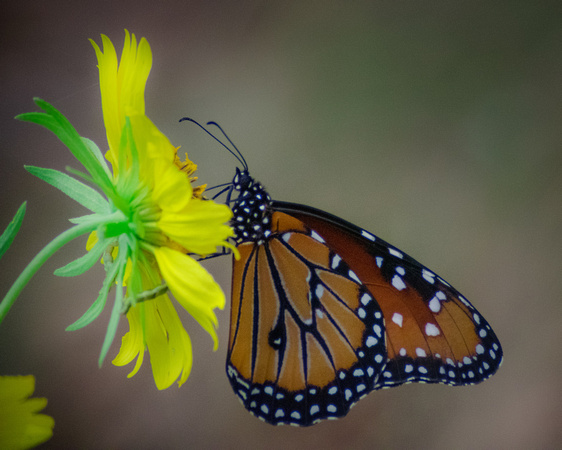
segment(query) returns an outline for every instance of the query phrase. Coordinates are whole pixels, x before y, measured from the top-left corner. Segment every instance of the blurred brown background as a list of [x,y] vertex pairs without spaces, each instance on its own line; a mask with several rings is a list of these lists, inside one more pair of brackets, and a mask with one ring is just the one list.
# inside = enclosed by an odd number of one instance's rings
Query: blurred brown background
[[[483,384],[468,388],[414,385],[373,393],[356,405],[345,419],[304,429],[268,426],[247,413],[234,396],[224,371],[229,309],[219,312],[221,347],[213,354],[211,339],[186,316],[186,325],[194,341],[194,369],[186,385],[160,392],[154,387],[148,357],[139,374],[127,380],[131,368],[96,367],[109,311],[90,327],[70,334],[63,330],[86,310],[101,286],[102,268],[70,281],[53,276],[51,271],[85,252],[82,241],[61,251],[36,275],[0,328],[0,374],[36,374],[36,395],[48,397],[47,413],[56,419],[54,438],[43,448],[268,448],[362,448],[487,449],[552,448],[561,444],[562,298],[562,181],[560,175],[562,159],[562,27],[560,2],[346,2],[184,1],[6,2],[0,7],[1,153],[0,228],[4,228],[23,200],[29,200],[28,213],[16,242],[0,263],[2,295],[21,270],[46,243],[69,226],[67,218],[83,214],[82,208],[23,170],[24,163],[61,169],[78,164],[56,138],[40,127],[13,121],[15,114],[36,110],[31,98],[37,95],[55,104],[84,135],[106,148],[94,51],[87,40],[106,33],[121,51],[125,28],[149,40],[155,57],[147,91],[147,113],[159,127],[200,165],[200,180],[211,185],[231,180],[237,162],[193,125],[177,122],[183,116],[218,121],[243,152],[255,177],[265,183],[273,197],[317,206],[371,230],[428,265],[461,290],[489,320],[504,345],[505,361],[497,375]],[[227,256],[206,264],[229,295],[231,263]],[[116,342],[108,360],[119,351]]]

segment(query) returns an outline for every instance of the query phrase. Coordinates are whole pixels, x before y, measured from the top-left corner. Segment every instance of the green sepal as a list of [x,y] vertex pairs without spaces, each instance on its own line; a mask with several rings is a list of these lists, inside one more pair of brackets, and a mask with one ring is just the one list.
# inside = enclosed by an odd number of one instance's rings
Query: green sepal
[[112,196],[114,189],[106,170],[101,164],[90,148],[82,139],[78,133],[68,120],[54,107],[47,102],[38,98],[34,98],[35,104],[45,111],[45,113],[34,112],[21,114],[16,117],[17,119],[34,123],[43,126],[53,132],[68,148],[71,152],[83,165],[95,181],[95,182],[108,196]]
[[28,172],[60,190],[68,196],[90,210],[97,213],[107,213],[109,210],[109,204],[99,192],[68,175],[55,169],[44,168],[33,166],[24,166]]
[[79,179],[81,179],[86,182],[92,184],[96,184],[94,179],[89,175],[69,166],[65,166],[65,170]]
[[7,250],[11,245],[21,226],[26,210],[26,202],[24,202],[19,208],[17,212],[14,217],[9,224],[6,229],[0,237],[0,259]]
[[54,271],[55,275],[63,277],[69,277],[81,275],[90,269],[101,257],[107,244],[102,241],[98,241],[91,250],[81,257]]
[[100,216],[99,215],[95,213],[93,214],[89,214],[82,216],[68,219],[69,221],[70,222],[74,224],[78,224],[90,222],[95,218]]
[[110,289],[113,285],[119,267],[117,265],[113,265],[105,278],[101,289],[97,298],[87,311],[75,322],[67,327],[65,331],[74,331],[82,328],[88,325],[96,319],[104,309]]
[[104,156],[98,146],[91,140],[85,137],[81,137],[82,141],[91,152],[98,161],[103,168],[109,178],[113,177],[112,176]]
[[123,298],[121,286],[118,286],[117,294],[121,293],[121,295],[116,295],[114,306],[112,310],[106,333],[98,361],[99,368],[101,367],[115,337],[119,322],[121,314]]
[[[118,267],[117,280],[117,286],[114,306],[113,306],[109,321],[108,326],[98,361],[99,366],[101,367],[104,360],[115,337],[123,307],[123,280],[126,264],[128,257],[126,251],[122,252],[120,251],[112,269],[114,266]],[[122,237],[119,241],[119,247],[122,248],[127,248],[126,247]]]

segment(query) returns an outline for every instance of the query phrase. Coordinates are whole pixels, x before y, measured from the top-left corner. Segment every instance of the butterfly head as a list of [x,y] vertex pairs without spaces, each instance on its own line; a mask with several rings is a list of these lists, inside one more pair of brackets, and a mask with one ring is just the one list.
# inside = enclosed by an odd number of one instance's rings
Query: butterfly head
[[234,201],[234,206],[232,207],[233,217],[231,224],[235,232],[235,241],[239,244],[243,242],[250,241],[254,242],[260,245],[268,238],[271,233],[270,210],[271,198],[262,185],[251,177],[247,169],[241,170],[236,167],[236,173],[232,182],[233,189],[238,192],[238,196]]
[[253,179],[250,175],[248,169],[240,170],[237,166],[235,175],[233,179],[232,184],[235,190],[239,192],[246,191],[251,188],[254,183]]

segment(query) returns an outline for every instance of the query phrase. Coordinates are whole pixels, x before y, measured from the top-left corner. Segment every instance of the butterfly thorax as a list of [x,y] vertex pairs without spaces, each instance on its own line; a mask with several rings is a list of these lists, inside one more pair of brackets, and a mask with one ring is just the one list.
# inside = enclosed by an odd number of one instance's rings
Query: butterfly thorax
[[238,170],[233,180],[233,189],[239,193],[232,208],[233,216],[231,223],[235,233],[234,239],[238,245],[244,242],[250,241],[261,245],[270,234],[271,223],[270,218],[271,214],[270,210],[271,198],[264,188],[261,183],[255,181],[246,170],[242,171]]

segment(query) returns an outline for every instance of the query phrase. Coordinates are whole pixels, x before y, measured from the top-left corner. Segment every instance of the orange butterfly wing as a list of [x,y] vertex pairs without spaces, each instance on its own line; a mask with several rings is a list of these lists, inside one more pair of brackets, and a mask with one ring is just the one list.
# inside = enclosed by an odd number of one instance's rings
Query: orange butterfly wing
[[382,310],[385,322],[388,363],[376,383],[375,389],[394,386],[409,382],[443,383],[453,385],[475,384],[489,378],[499,367],[502,360],[502,351],[499,341],[490,326],[480,313],[457,291],[440,277],[401,251],[368,232],[335,216],[313,208],[284,202],[273,202],[274,209],[293,215],[324,238],[329,248],[341,256],[373,296]]
[[342,259],[327,246],[322,237],[295,218],[275,211],[271,217],[271,235],[261,246],[251,240],[237,246],[242,258],[234,261],[232,289],[231,322],[227,362],[227,372],[235,392],[249,411],[270,423],[290,423],[300,425],[310,425],[322,419],[344,416],[355,402],[372,390],[386,362],[383,314],[372,296]]

